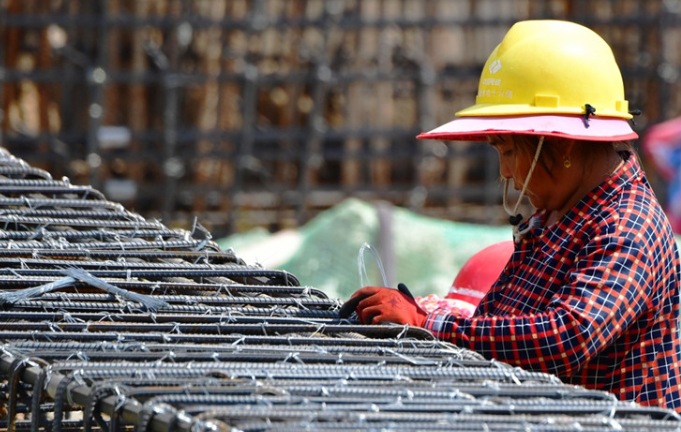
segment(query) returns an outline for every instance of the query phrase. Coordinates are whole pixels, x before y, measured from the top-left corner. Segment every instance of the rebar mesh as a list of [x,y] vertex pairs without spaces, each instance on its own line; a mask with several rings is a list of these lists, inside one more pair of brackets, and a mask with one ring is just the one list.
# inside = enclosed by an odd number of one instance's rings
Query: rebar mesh
[[0,427],[9,430],[106,430],[168,431],[405,430],[662,431],[681,430],[681,418],[673,411],[618,401],[613,395],[564,384],[555,376],[518,369],[437,340],[423,329],[394,325],[369,326],[338,318],[339,303],[314,287],[303,286],[293,274],[246,264],[233,251],[220,249],[205,230],[172,230],[155,221],[147,222],[86,187],[71,186],[65,180],[55,181],[0,149],[0,238],[6,239],[0,246],[0,364],[3,417]]

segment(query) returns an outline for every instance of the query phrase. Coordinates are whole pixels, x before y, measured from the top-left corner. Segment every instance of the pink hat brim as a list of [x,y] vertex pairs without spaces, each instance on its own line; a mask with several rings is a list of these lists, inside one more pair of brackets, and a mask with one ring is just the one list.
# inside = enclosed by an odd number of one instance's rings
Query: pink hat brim
[[592,141],[624,141],[638,138],[626,119],[607,117],[590,117],[587,124],[584,116],[534,115],[536,116],[512,116],[460,117],[428,132],[421,133],[416,138],[421,139],[456,140],[473,141],[484,141],[488,135],[511,134],[518,134],[568,138],[572,139]]

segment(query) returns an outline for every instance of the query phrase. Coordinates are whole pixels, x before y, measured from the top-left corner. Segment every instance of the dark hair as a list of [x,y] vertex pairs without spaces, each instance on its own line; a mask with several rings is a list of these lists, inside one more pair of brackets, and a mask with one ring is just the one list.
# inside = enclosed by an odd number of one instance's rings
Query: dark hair
[[[539,156],[538,164],[542,166],[549,176],[553,178],[553,170],[557,164],[563,164],[560,150],[563,144],[567,141],[572,141],[568,138],[546,137],[542,146],[542,150]],[[592,159],[587,157],[589,154],[593,155],[599,152],[614,150],[619,153],[636,153],[633,144],[629,141],[601,142],[595,141],[573,140],[577,143],[576,149],[584,153],[586,161]],[[516,151],[525,155],[531,160],[534,158],[539,142],[540,136],[532,135],[513,135],[513,141],[516,146]]]

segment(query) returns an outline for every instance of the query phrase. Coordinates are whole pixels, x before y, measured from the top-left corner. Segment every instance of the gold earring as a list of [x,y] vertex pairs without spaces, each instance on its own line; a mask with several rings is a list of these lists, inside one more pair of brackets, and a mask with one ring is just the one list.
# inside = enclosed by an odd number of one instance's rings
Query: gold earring
[[569,158],[566,158],[563,164],[566,169],[568,169],[572,166],[571,162]]

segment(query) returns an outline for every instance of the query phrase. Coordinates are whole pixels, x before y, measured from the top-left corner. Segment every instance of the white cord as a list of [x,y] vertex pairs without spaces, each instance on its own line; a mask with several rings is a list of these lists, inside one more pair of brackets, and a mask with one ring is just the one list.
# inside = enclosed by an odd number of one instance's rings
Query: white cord
[[[535,168],[544,142],[544,136],[540,136],[537,148],[534,157],[520,193],[513,210],[509,209],[507,201],[508,185],[508,181],[505,177],[504,179],[503,208],[512,217],[517,216],[519,207]],[[514,234],[514,238],[519,239],[519,237],[527,232],[530,227],[523,231],[522,233],[518,231],[518,225],[514,225],[513,230]]]

